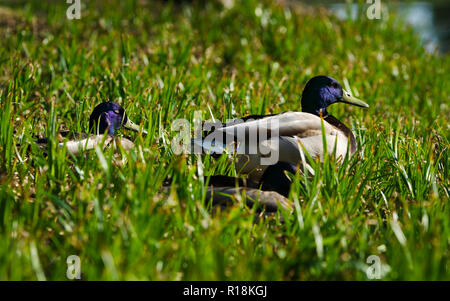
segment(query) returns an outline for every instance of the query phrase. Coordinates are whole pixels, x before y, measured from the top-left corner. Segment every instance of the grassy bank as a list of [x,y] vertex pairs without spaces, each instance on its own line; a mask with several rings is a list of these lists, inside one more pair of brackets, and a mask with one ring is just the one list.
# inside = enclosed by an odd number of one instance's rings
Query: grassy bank
[[[367,258],[374,254],[381,259],[383,280],[449,280],[450,211],[449,206],[449,56],[428,54],[411,31],[394,16],[369,21],[363,12],[358,20],[341,21],[325,10],[250,0],[225,9],[220,2],[200,5],[136,1],[115,1],[107,4],[83,3],[81,20],[67,20],[65,1],[49,3],[27,1],[24,5],[5,2],[0,10],[0,280],[66,280],[66,257],[77,254],[81,260],[82,278],[88,280],[312,280],[323,279],[366,280]],[[203,206],[205,186],[198,175],[225,171],[222,162],[172,154],[170,141],[178,133],[171,130],[171,123],[178,118],[192,119],[195,110],[201,110],[205,119],[210,118],[209,107],[216,118],[224,120],[245,115],[300,110],[301,91],[307,80],[317,74],[331,75],[344,84],[347,80],[353,93],[370,104],[369,110],[343,105],[331,106],[330,112],[351,127],[357,138],[358,152],[351,160],[338,167],[333,161],[316,168],[316,176],[304,187],[295,184],[290,197],[297,202],[296,210],[282,226],[274,219],[255,222],[251,210],[237,206],[214,216]],[[86,132],[88,117],[94,106],[107,99],[122,103],[131,118],[152,134],[146,137],[128,133],[138,147],[134,152],[97,151],[71,157],[53,143],[46,155],[32,143],[39,136],[54,136],[59,128]],[[169,194],[161,191],[162,181],[168,176],[173,177],[175,184]]]

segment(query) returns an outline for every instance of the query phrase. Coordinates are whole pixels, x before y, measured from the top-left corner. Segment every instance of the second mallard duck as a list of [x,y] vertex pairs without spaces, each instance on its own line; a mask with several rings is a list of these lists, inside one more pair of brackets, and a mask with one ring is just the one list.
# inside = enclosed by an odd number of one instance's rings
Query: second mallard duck
[[[89,121],[89,134],[85,133],[80,133],[68,131],[59,131],[57,137],[60,147],[66,146],[69,153],[75,154],[95,148],[95,146],[102,143],[106,146],[116,143],[120,143],[125,150],[134,147],[133,142],[126,138],[122,137],[118,138],[114,138],[118,130],[122,128],[139,132],[139,126],[132,122],[131,120],[127,115],[123,107],[116,103],[110,101],[108,102],[103,102],[96,106],[90,116]],[[49,141],[49,137],[37,139],[36,143],[43,148]],[[143,135],[148,133],[144,130],[142,130]]]

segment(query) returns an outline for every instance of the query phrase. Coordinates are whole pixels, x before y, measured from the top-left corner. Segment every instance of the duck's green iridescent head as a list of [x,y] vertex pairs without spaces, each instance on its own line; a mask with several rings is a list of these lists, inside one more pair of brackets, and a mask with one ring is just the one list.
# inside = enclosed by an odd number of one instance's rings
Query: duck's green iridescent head
[[301,103],[302,105],[302,111],[320,116],[321,112],[324,117],[328,114],[326,108],[331,104],[339,102],[346,103],[362,107],[369,107],[368,104],[352,96],[349,92],[345,91],[337,80],[328,76],[317,76],[310,79],[303,90]]
[[[135,131],[139,131],[139,126],[134,123],[130,120],[125,112],[125,109],[118,104],[113,102],[102,102],[94,108],[89,120],[89,129],[91,133],[98,134],[102,134],[106,133],[112,136],[114,136],[117,130],[119,130],[121,127]],[[142,133],[147,134],[145,130]]]

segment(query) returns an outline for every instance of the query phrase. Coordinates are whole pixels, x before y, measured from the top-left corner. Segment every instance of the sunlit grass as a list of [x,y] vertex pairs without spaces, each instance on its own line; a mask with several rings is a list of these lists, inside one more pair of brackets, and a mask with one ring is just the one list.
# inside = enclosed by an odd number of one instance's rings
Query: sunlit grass
[[[449,280],[450,211],[449,206],[449,56],[428,54],[421,45],[418,38],[394,16],[380,20],[341,21],[324,10],[281,6],[271,2],[245,1],[225,10],[218,1],[205,6],[138,1],[116,1],[102,4],[83,1],[82,20],[67,20],[64,2],[27,1],[23,6],[9,4],[0,13],[0,85],[0,279],[28,280],[37,279],[66,280],[66,257],[73,254],[81,257],[82,279],[203,280],[366,280],[367,258],[371,255],[379,256],[386,272],[383,280]],[[338,167],[331,159],[314,167],[316,174],[303,185],[304,179],[298,177],[290,195],[297,208],[281,225],[275,218],[255,222],[253,212],[240,205],[214,216],[204,204],[205,184],[198,175],[229,172],[223,163],[206,158],[179,156],[172,153],[170,142],[177,133],[171,130],[171,123],[178,118],[193,119],[194,111],[201,110],[205,119],[211,119],[209,107],[216,118],[224,120],[245,115],[300,110],[301,91],[308,78],[320,74],[331,75],[344,84],[347,79],[353,93],[370,104],[369,110],[339,104],[329,108],[333,114],[352,128],[358,143],[358,153]],[[136,144],[136,151],[97,150],[75,156],[69,155],[52,141],[45,153],[33,144],[36,137],[53,136],[60,128],[86,132],[88,116],[96,104],[109,99],[121,103],[131,118],[152,134],[146,136],[126,132]],[[173,178],[175,184],[169,191],[160,189],[166,176]]]

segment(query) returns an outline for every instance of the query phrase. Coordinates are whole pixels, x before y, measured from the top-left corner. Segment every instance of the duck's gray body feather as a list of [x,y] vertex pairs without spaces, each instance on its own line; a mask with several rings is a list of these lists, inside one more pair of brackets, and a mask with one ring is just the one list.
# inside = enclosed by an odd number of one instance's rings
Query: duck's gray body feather
[[[312,159],[323,160],[325,148],[323,144],[322,123],[325,135],[327,152],[331,155],[336,147],[335,158],[344,158],[348,149],[351,156],[356,150],[355,140],[351,131],[343,124],[331,115],[321,118],[313,114],[302,112],[286,112],[280,114],[263,117],[255,120],[247,119],[243,122],[235,121],[217,129],[202,139],[193,139],[194,146],[201,147],[204,152],[211,152],[219,154],[231,148],[237,155],[235,162],[237,170],[245,174],[249,174],[256,182],[267,167],[279,161],[287,162],[296,165],[305,165],[306,151]],[[277,161],[270,164],[269,158],[278,152]],[[264,161],[269,163],[264,165]]]
[[[69,131],[62,131],[58,133],[57,139],[59,147],[66,147],[67,151],[72,154],[76,155],[82,152],[85,152],[95,148],[97,146],[103,145],[103,147],[115,147],[120,144],[122,148],[126,150],[130,149],[134,147],[134,143],[128,139],[123,137],[115,137],[108,135],[91,135],[84,133],[79,133],[75,132],[72,136]],[[42,148],[46,147],[49,141],[48,137],[44,138],[40,138],[35,142]]]

